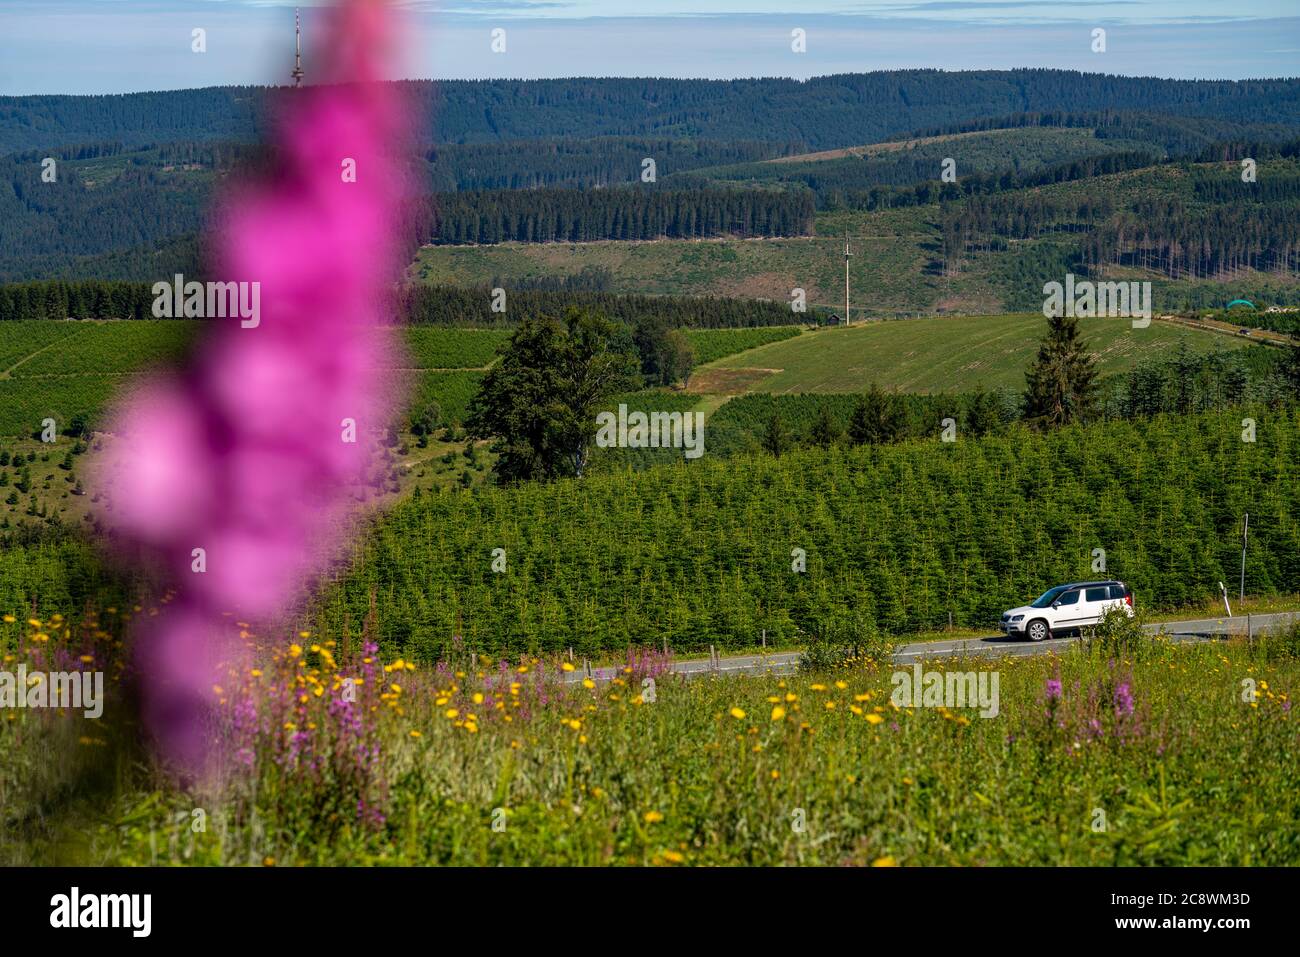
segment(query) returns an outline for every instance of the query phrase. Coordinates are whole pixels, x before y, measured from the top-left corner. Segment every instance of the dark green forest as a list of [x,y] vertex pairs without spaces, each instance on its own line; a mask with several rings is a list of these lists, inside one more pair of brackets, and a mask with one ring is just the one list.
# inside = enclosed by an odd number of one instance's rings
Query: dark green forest
[[[492,289],[443,286],[410,286],[395,291],[394,302],[396,321],[417,325],[476,327],[504,326],[545,315],[561,315],[567,307],[575,304],[631,326],[651,318],[673,327],[726,328],[790,325],[805,317],[794,314],[786,303],[723,297],[658,297],[573,289],[515,289],[507,282],[507,312],[492,312]],[[48,280],[0,285],[0,320],[124,319],[129,320],[152,319],[153,296],[150,283],[97,280],[74,281]]]
[[[1057,111],[1140,111],[1259,124],[1300,123],[1300,80],[1190,81],[1128,77],[1042,69],[948,72],[930,69],[831,75],[803,81],[781,78],[722,80],[638,78],[572,78],[537,80],[411,81],[402,84],[417,114],[431,119],[425,135],[435,143],[483,143],[565,136],[643,136],[772,141],[799,143],[806,149],[824,149],[871,142],[917,129],[959,123],[976,118]],[[264,127],[269,101],[292,92],[258,87],[220,87],[204,89],[86,97],[66,96],[0,97],[0,153],[114,139],[132,145],[182,140],[253,140]]]
[[630,187],[589,191],[546,189],[515,191],[445,193],[434,198],[432,240],[444,244],[519,242],[587,242],[597,240],[650,240],[662,238],[698,238],[731,235],[743,237],[808,235],[812,230],[814,198],[807,191],[741,189],[645,190]]

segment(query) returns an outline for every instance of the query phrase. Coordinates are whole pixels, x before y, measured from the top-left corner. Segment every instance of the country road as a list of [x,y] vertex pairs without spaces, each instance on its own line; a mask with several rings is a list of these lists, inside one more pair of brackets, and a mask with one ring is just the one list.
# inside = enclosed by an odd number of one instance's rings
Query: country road
[[[1003,655],[1026,656],[1062,650],[1079,639],[1075,637],[1052,638],[1038,643],[997,635],[987,637],[932,641],[903,645],[895,650],[892,660],[899,664],[911,664],[928,658],[974,656],[995,658]],[[797,669],[800,652],[780,652],[765,655],[721,656],[716,667],[707,659],[680,660],[673,663],[671,672],[689,677],[716,674],[791,674]],[[1174,641],[1201,641],[1214,640],[1247,633],[1248,620],[1246,615],[1155,623],[1144,627],[1148,634],[1164,634]],[[1256,635],[1286,627],[1300,620],[1300,611],[1252,615],[1249,622],[1251,632]],[[619,672],[617,667],[592,668],[590,676],[596,681],[609,681]],[[580,682],[586,675],[580,670],[565,674],[565,682]]]

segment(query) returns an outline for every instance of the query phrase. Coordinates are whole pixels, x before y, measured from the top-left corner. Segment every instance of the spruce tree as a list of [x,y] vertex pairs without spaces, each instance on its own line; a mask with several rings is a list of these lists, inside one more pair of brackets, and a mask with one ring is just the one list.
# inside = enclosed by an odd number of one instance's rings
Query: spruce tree
[[791,448],[793,444],[792,437],[781,416],[778,412],[773,412],[767,422],[762,441],[763,448],[771,455],[778,457]]
[[840,441],[843,435],[843,430],[838,420],[833,416],[827,403],[823,402],[818,405],[816,414],[810,429],[810,439],[813,444],[825,448],[835,445]]
[[1077,318],[1062,315],[1048,319],[1049,331],[1041,343],[1035,360],[1026,373],[1025,418],[1029,423],[1042,428],[1050,428],[1087,420],[1093,416],[1098,402],[1098,389],[1094,358],[1080,337]]
[[855,444],[884,444],[892,442],[901,437],[904,426],[904,417],[901,403],[897,396],[883,392],[874,382],[859,399],[851,416],[848,435]]

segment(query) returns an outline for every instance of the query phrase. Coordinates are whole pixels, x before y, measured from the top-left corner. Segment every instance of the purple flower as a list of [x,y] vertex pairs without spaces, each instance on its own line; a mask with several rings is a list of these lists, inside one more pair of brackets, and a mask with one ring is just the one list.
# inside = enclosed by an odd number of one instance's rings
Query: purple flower
[[1046,685],[1046,693],[1048,700],[1056,700],[1061,698],[1062,694],[1062,684],[1059,678],[1052,678],[1047,680]]

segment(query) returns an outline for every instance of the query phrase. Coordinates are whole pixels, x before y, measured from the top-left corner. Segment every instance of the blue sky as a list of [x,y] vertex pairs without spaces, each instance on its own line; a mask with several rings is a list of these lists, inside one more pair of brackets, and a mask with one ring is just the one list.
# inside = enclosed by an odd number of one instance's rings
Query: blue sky
[[[406,58],[392,66],[393,77],[471,78],[594,75],[711,77],[816,75],[911,67],[967,69],[1037,66],[1133,75],[1232,79],[1299,75],[1300,7],[1294,0],[1130,0],[1079,2],[1072,0],[713,0],[397,0],[405,18]],[[125,92],[229,84],[287,82],[292,56],[293,0],[0,0],[0,94]],[[208,52],[191,53],[189,36],[196,26],[207,31]],[[506,30],[506,53],[492,54],[489,35],[494,27]],[[807,32],[807,53],[792,53],[790,35],[796,27]],[[1107,30],[1105,53],[1091,51],[1091,30]],[[316,4],[301,0],[308,44]]]

